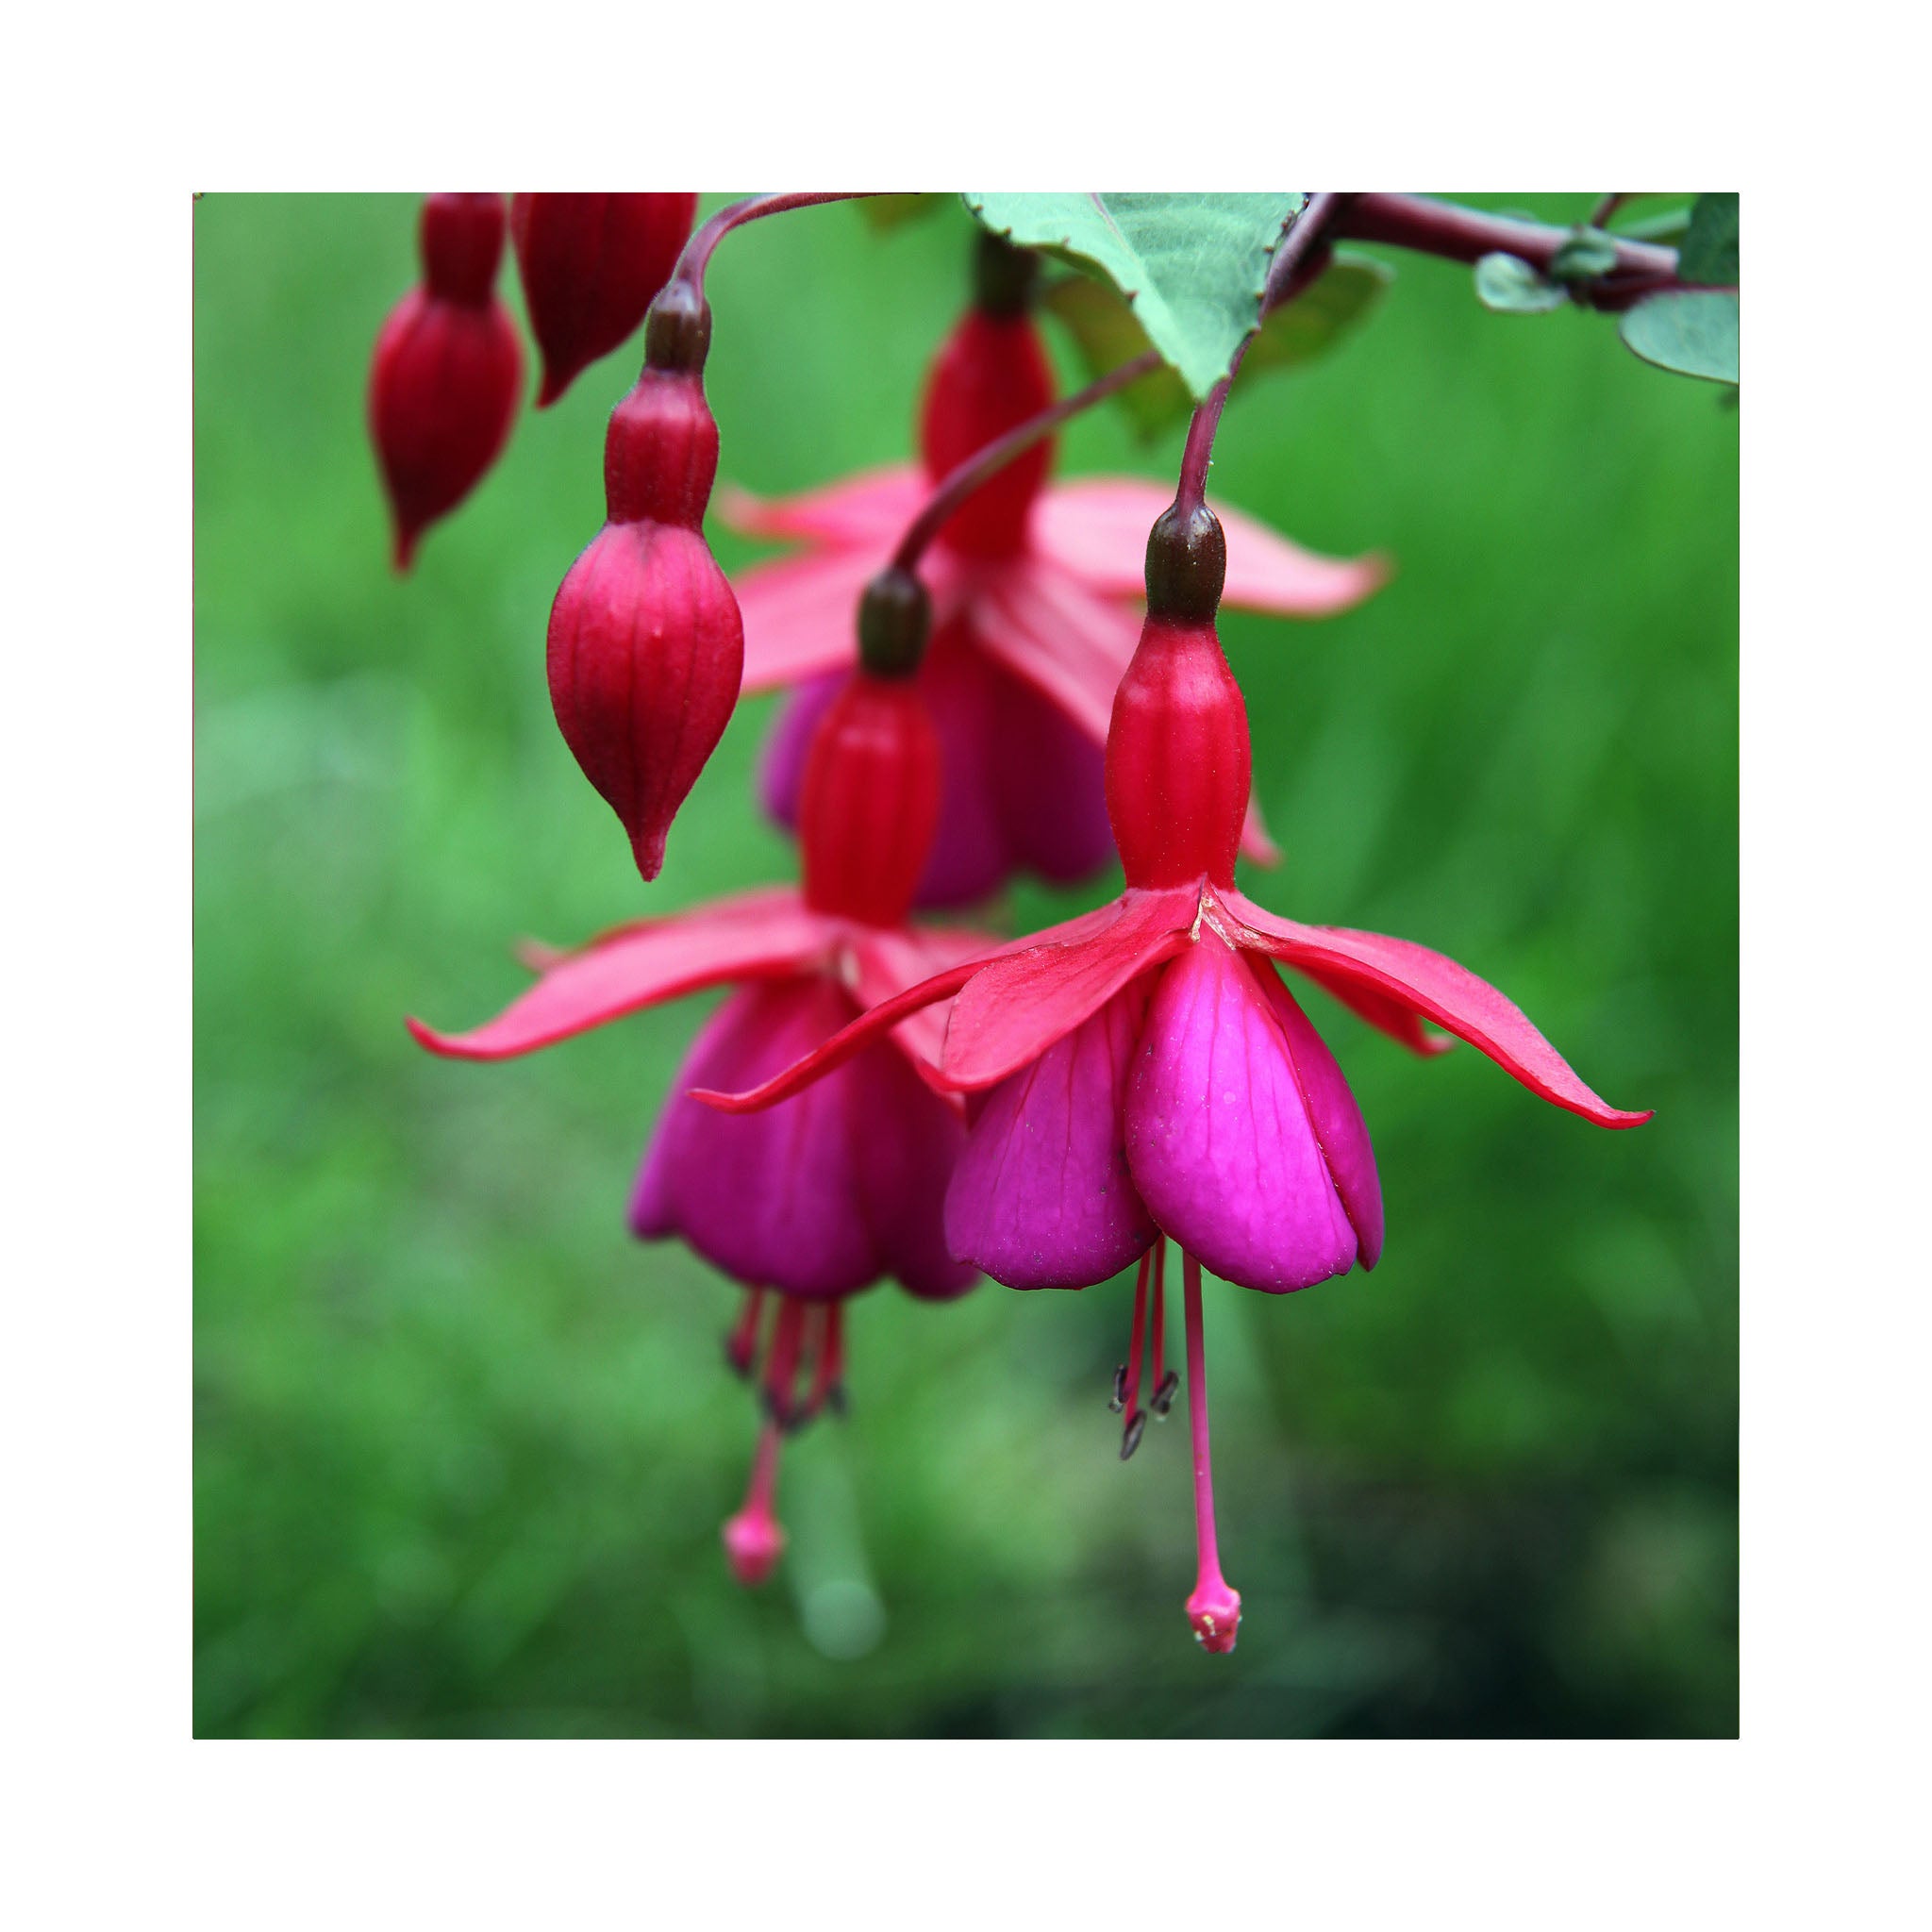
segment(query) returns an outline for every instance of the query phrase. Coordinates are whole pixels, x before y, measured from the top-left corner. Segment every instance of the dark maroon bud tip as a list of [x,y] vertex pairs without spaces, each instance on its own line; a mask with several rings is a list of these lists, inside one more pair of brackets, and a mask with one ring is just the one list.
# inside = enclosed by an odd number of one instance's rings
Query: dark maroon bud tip
[[1217,611],[1224,583],[1226,565],[1225,539],[1219,520],[1204,503],[1184,513],[1178,503],[1162,513],[1151,529],[1146,551],[1145,573],[1148,616],[1186,622],[1209,622]]
[[1120,1459],[1125,1461],[1131,1457],[1139,1446],[1144,1433],[1147,1418],[1146,1412],[1137,1409],[1125,1424],[1120,1452]]
[[891,564],[869,582],[861,599],[858,617],[859,659],[864,669],[874,676],[886,678],[909,677],[920,668],[932,621],[930,601],[922,581],[912,573]]
[[703,293],[690,282],[675,276],[659,292],[647,311],[645,325],[646,367],[660,371],[702,373],[711,339],[711,313]]
[[1032,250],[1019,246],[983,227],[979,232],[974,259],[974,306],[986,314],[1005,318],[1018,317],[1029,312],[1039,274],[1039,258]]
[[1169,1369],[1153,1397],[1151,1406],[1156,1416],[1164,1420],[1170,1414],[1179,1384],[1178,1372]]
[[1119,1413],[1125,1407],[1126,1370],[1124,1363],[1116,1367],[1108,1407],[1111,1413]]

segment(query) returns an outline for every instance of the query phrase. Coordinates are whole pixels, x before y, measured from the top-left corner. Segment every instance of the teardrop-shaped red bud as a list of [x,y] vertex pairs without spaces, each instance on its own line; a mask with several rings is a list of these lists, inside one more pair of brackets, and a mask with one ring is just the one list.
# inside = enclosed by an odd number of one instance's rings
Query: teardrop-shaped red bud
[[1105,789],[1108,814],[1129,887],[1173,887],[1206,876],[1216,885],[1231,887],[1251,782],[1251,749],[1244,699],[1219,643],[1211,618],[1189,620],[1149,615],[1131,663],[1116,691],[1106,754]]
[[680,525],[645,520],[608,523],[568,572],[553,606],[547,635],[548,681],[558,726],[587,777],[623,821],[641,876],[652,880],[660,870],[669,825],[724,732],[738,696],[742,672],[742,630],[736,599],[699,532]]
[[392,511],[397,569],[408,569],[423,529],[463,501],[501,453],[513,425],[522,380],[522,349],[509,314],[491,291],[503,246],[505,219],[502,196],[445,194],[428,197],[420,227],[425,283],[404,297],[383,325],[372,359],[368,404],[371,431]]
[[881,678],[862,670],[854,673],[818,724],[808,755],[801,792],[799,823],[805,897],[818,910],[885,927],[904,924],[937,827],[941,781],[939,740],[920,684],[914,677]]
[[739,694],[743,664],[742,627],[735,597],[700,532],[719,454],[717,433],[697,373],[647,370],[609,420],[606,451],[608,522],[567,574],[553,606],[546,646],[550,691],[559,728],[585,774],[625,824],[640,871],[648,881],[660,871],[667,830],[725,728]]
[[[935,482],[993,441],[1052,405],[1055,380],[1037,330],[1027,313],[993,314],[976,307],[967,312],[941,347],[930,369],[921,421],[922,454],[928,477]],[[1009,556],[1024,543],[1028,514],[1052,465],[1053,439],[1044,437],[972,493],[944,525],[939,540],[960,553],[977,557]]]
[[620,346],[636,330],[674,268],[692,227],[697,194],[678,193],[519,193],[512,202],[510,226],[533,333],[542,353],[543,372],[537,406],[542,408],[559,398],[583,368]]

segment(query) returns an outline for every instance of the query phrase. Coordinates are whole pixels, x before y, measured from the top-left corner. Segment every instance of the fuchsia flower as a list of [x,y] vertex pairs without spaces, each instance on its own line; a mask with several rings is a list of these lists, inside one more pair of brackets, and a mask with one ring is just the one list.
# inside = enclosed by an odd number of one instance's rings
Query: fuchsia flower
[[1252,772],[1245,706],[1213,629],[1226,551],[1211,512],[1164,514],[1147,549],[1148,618],[1111,709],[1106,798],[1127,884],[1116,902],[979,959],[958,962],[867,1013],[782,1074],[748,1091],[700,1095],[722,1110],[754,1111],[802,1091],[913,1015],[950,999],[940,1084],[977,1099],[945,1202],[950,1250],[1011,1287],[1081,1289],[1143,1257],[1136,1305],[1129,1435],[1138,1415],[1141,1316],[1151,1253],[1169,1236],[1183,1248],[1200,1569],[1188,1614],[1208,1649],[1233,1648],[1241,1601],[1220,1574],[1209,1477],[1199,1268],[1265,1292],[1289,1292],[1378,1259],[1385,1236],[1379,1182],[1368,1132],[1341,1071],[1277,972],[1291,965],[1407,1047],[1426,1054],[1448,1044],[1423,1032],[1424,1020],[1472,1043],[1541,1097],[1608,1127],[1634,1126],[1650,1116],[1613,1108],[1588,1089],[1513,1003],[1451,959],[1403,939],[1285,920],[1250,902],[1232,883]]
[[950,1300],[973,1286],[976,1271],[948,1254],[941,1227],[945,1191],[966,1131],[962,1101],[935,1088],[942,1026],[937,1015],[919,1015],[847,1062],[800,1107],[753,1122],[728,1119],[689,1099],[691,1088],[764,1080],[859,1014],[989,943],[982,934],[909,927],[905,916],[939,809],[933,728],[914,682],[857,675],[821,724],[805,783],[802,888],[756,891],[674,916],[624,926],[545,962],[538,982],[495,1019],[464,1035],[440,1034],[411,1020],[411,1032],[435,1053],[491,1060],[530,1052],[661,1001],[726,982],[737,987],[694,1042],[643,1159],[628,1208],[631,1230],[644,1241],[677,1237],[750,1291],[726,1352],[741,1374],[751,1373],[773,1298],[762,1380],[768,1421],[744,1509],[725,1526],[726,1552],[741,1581],[761,1582],[783,1547],[774,1507],[779,1435],[841,1398],[843,1299],[890,1274],[922,1299]]
[[[940,829],[916,903],[958,906],[987,896],[1016,869],[1068,882],[1096,871],[1110,856],[1101,766],[1113,694],[1139,638],[1140,561],[1147,529],[1170,499],[1157,484],[1127,478],[1088,478],[1045,488],[1052,445],[1045,439],[975,491],[947,524],[920,568],[935,607],[935,635],[923,674],[945,764]],[[803,763],[813,727],[854,658],[851,612],[941,476],[1053,402],[1052,375],[1019,284],[988,237],[991,275],[983,274],[979,299],[937,355],[920,420],[923,465],[884,469],[793,498],[764,502],[740,491],[720,491],[719,513],[744,534],[808,544],[805,554],[758,564],[734,580],[744,630],[744,692],[798,687],[767,744],[760,787],[768,812],[794,825]],[[1387,569],[1378,558],[1339,561],[1307,552],[1251,519],[1230,512],[1227,600],[1240,607],[1286,616],[1321,617],[1351,608],[1379,587]],[[1276,856],[1257,810],[1248,805],[1243,849],[1266,862]]]

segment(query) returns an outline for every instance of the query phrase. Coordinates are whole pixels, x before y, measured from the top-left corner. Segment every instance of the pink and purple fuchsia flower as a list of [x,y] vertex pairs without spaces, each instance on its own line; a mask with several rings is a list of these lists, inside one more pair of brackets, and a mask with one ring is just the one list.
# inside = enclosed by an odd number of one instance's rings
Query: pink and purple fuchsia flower
[[1189,1618],[1207,1649],[1233,1648],[1241,1601],[1221,1574],[1212,1505],[1200,1270],[1265,1292],[1289,1292],[1378,1260],[1385,1240],[1382,1194],[1368,1130],[1340,1069],[1279,974],[1292,966],[1416,1052],[1438,1051],[1424,1020],[1476,1046],[1540,1096],[1607,1127],[1635,1126],[1650,1116],[1611,1108],[1583,1084],[1514,1004],[1450,959],[1402,939],[1287,921],[1248,901],[1232,883],[1252,771],[1245,707],[1214,632],[1224,543],[1211,511],[1175,508],[1158,525],[1148,550],[1149,618],[1114,705],[1108,749],[1107,799],[1128,885],[1116,902],[986,958],[954,965],[866,1015],[784,1074],[754,1090],[701,1095],[723,1109],[754,1111],[800,1092],[910,1014],[950,1000],[940,1081],[974,1100],[972,1124],[946,1193],[945,1232],[951,1252],[1013,1288],[1086,1288],[1142,1257],[1128,1376],[1137,1412],[1140,1320],[1150,1255],[1170,1237],[1183,1249],[1189,1398],[1195,1466],[1199,1568]]

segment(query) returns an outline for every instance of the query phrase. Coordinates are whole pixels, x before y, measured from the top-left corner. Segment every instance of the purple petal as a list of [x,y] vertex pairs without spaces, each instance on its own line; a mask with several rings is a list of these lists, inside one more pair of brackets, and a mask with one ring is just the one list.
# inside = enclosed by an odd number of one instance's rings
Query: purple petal
[[[644,1240],[678,1235],[706,1259],[741,1281],[804,1296],[848,1294],[905,1262],[916,1274],[915,1291],[935,1291],[931,1253],[938,1245],[944,1175],[937,1174],[936,1131],[909,1118],[890,1077],[867,1079],[848,1064],[782,1107],[746,1117],[723,1114],[689,1099],[692,1085],[737,1087],[760,1081],[817,1045],[857,1011],[850,998],[824,976],[801,975],[742,989],[726,1001],[703,1030],[682,1070],[641,1167],[630,1208],[631,1230]],[[873,1138],[908,1142],[898,1176],[912,1192],[898,1213],[876,1218],[873,1186],[860,1181],[861,1165],[880,1158]],[[866,1055],[889,1058],[909,1087],[952,1124],[946,1104],[922,1088],[894,1048],[885,1043]],[[913,1231],[922,1210],[931,1223],[930,1248],[919,1248]],[[883,1091],[894,1114],[882,1124],[872,1109]]]
[[1384,1238],[1384,1211],[1378,1174],[1368,1132],[1358,1107],[1336,1060],[1268,958],[1249,954],[1246,962],[1270,999],[1288,1043],[1304,1099],[1329,1173],[1357,1237],[1360,1265],[1373,1269],[1381,1255]]
[[988,897],[1003,885],[1011,866],[991,774],[997,724],[990,669],[980,653],[962,638],[958,626],[945,626],[936,635],[920,676],[941,749],[941,806],[933,845],[915,897],[918,908],[946,908],[971,904]]
[[1331,1178],[1286,1040],[1266,996],[1237,954],[1209,928],[1163,973],[1150,1009],[1124,1110],[1125,1148],[1134,1183],[1159,1225],[1223,1279],[1276,1292],[1298,1289],[1346,1271],[1357,1258],[1357,1239]]
[[1129,1177],[1122,1138],[1122,1107],[1152,982],[1151,974],[1126,988],[1033,1062],[991,1090],[977,1114],[946,1196],[945,1231],[951,1252],[1014,1288],[1083,1288],[1115,1274],[1147,1248],[1157,1231]]
[[889,1041],[872,1048],[829,1080],[846,1082],[854,1162],[855,1193],[883,1271],[892,1274],[915,1297],[950,1300],[974,1285],[977,1270],[952,1257],[944,1239],[943,1211],[948,1185],[967,1135],[960,1114],[919,1079],[903,1053]]
[[1104,751],[1058,708],[1041,697],[1032,687],[991,666],[995,724],[989,741],[992,781],[1006,844],[1012,860],[1058,882],[1077,881],[1103,868],[1115,857],[1104,793]]

